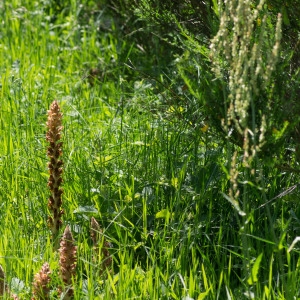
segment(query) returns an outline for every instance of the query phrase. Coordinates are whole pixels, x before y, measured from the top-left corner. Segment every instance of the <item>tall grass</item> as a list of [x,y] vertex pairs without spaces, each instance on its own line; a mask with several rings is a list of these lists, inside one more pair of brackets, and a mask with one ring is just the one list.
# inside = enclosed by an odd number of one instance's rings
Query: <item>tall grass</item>
[[[0,229],[0,262],[6,274],[6,282],[10,290],[22,299],[30,299],[32,292],[32,281],[44,263],[48,262],[51,270],[58,270],[58,254],[52,251],[51,233],[47,225],[48,181],[46,127],[47,111],[54,98],[59,102],[63,115],[63,130],[64,192],[63,197],[64,225],[70,225],[77,248],[76,286],[73,299],[291,299],[299,297],[298,251],[297,243],[289,253],[288,249],[297,234],[299,222],[298,188],[287,189],[297,183],[297,174],[276,169],[260,162],[259,184],[250,181],[241,156],[237,155],[235,166],[239,171],[239,187],[249,203],[246,216],[240,216],[224,196],[229,194],[231,155],[238,148],[221,140],[217,132],[209,126],[200,99],[194,99],[215,91],[193,92],[195,82],[178,66],[179,72],[172,78],[177,65],[190,59],[190,71],[197,61],[187,54],[175,59],[156,77],[146,76],[141,66],[134,63],[142,52],[140,45],[120,33],[118,21],[110,19],[106,10],[92,1],[74,1],[61,5],[44,1],[38,2],[16,0],[0,4],[1,34],[0,50],[1,90],[0,115],[0,204],[1,208]],[[112,268],[99,275],[99,266],[103,263],[101,254],[96,260],[90,236],[90,224],[92,216],[98,221],[105,239],[110,245]],[[59,299],[55,288],[61,282],[58,275],[53,274],[51,297]]]

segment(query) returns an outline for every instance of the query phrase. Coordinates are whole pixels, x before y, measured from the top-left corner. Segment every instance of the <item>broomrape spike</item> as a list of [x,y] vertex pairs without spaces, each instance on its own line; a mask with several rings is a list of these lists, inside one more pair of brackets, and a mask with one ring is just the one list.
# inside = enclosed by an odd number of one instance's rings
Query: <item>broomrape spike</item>
[[33,289],[33,296],[32,300],[46,300],[50,299],[50,289],[49,285],[51,280],[50,276],[51,274],[50,268],[48,263],[44,263],[40,271],[34,276]]
[[93,216],[91,219],[91,228],[90,233],[92,241],[94,246],[98,246],[97,245],[100,240],[100,237],[102,233],[102,232],[101,228],[99,224]]
[[62,125],[62,115],[58,102],[54,101],[51,105],[48,114],[48,119],[46,124],[48,128],[48,132],[46,134],[46,139],[49,143],[47,154],[50,160],[48,164],[49,173],[48,186],[50,190],[51,194],[48,201],[48,206],[53,215],[48,217],[48,224],[51,231],[53,240],[56,239],[60,229],[62,225],[61,217],[63,213],[62,207],[62,195],[63,191],[61,187],[62,181],[63,166],[63,162],[60,158],[62,154],[62,142],[60,142],[61,137]]
[[[66,288],[64,298],[62,299],[73,299],[74,295],[74,290],[72,286],[72,279],[75,275],[76,271],[77,251],[77,247],[75,245],[74,239],[68,225],[65,229],[62,239],[61,239],[59,252],[60,256],[59,262],[60,270],[60,274],[65,287]],[[63,292],[63,287],[59,287],[59,292],[60,296]]]
[[104,270],[110,268],[112,264],[112,258],[108,250],[109,247],[110,249],[110,244],[105,238],[103,234],[103,232],[99,224],[93,216],[91,219],[91,226],[90,235],[93,242],[94,250],[98,257],[94,256],[94,261],[100,260],[101,262],[99,271],[101,276],[104,272]]

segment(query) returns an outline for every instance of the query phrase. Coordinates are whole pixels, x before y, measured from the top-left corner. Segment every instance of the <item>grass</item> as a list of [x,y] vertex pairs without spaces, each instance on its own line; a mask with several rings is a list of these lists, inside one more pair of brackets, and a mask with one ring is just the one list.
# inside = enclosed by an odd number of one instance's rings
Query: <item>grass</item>
[[[299,299],[299,264],[297,243],[291,252],[286,251],[299,231],[299,190],[281,197],[277,196],[298,181],[296,175],[278,171],[263,165],[259,175],[265,186],[246,181],[248,177],[244,169],[241,182],[247,214],[241,218],[222,195],[228,192],[228,176],[226,168],[230,162],[231,148],[218,140],[213,130],[204,127],[205,119],[200,120],[201,126],[196,130],[187,122],[180,106],[171,106],[165,100],[173,96],[171,88],[157,94],[162,87],[158,82],[126,67],[129,58],[138,57],[138,48],[119,37],[113,21],[108,24],[109,30],[98,30],[97,24],[106,21],[104,14],[95,19],[82,17],[89,13],[89,3],[71,1],[67,10],[56,11],[44,1],[38,2],[16,0],[1,3],[0,54],[1,86],[0,119],[0,203],[1,207],[0,230],[0,262],[5,271],[7,284],[22,299],[30,299],[33,277],[47,260],[53,272],[53,299],[57,298],[54,287],[59,283],[57,254],[53,251],[47,221],[48,177],[45,134],[47,111],[51,102],[57,98],[63,113],[63,125],[64,193],[63,198],[64,224],[70,224],[78,249],[78,258],[75,299]],[[92,216],[102,225],[105,237],[113,244],[110,250],[113,259],[113,271],[98,277],[89,236],[89,223]],[[92,68],[99,68],[96,80],[88,77]],[[166,86],[171,79],[162,73],[159,81]],[[187,94],[182,96],[187,101],[191,100]],[[263,204],[276,196],[269,204]]]

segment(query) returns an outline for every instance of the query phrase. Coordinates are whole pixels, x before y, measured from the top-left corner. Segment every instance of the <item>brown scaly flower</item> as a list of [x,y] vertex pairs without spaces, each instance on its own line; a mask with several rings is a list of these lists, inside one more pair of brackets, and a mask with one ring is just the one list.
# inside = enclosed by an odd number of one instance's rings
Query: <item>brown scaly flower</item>
[[[72,279],[75,275],[76,271],[77,251],[77,247],[75,245],[74,239],[70,230],[69,226],[66,226],[62,239],[61,239],[59,252],[60,256],[59,262],[60,270],[61,277],[65,287],[65,291],[64,299],[73,299],[74,295],[74,290],[72,286]],[[60,286],[59,291],[60,296],[64,290]]]
[[61,139],[62,123],[62,113],[60,112],[60,108],[56,100],[51,105],[48,114],[48,120],[46,124],[48,128],[48,132],[46,134],[46,139],[50,144],[48,148],[47,154],[50,160],[48,167],[50,175],[49,177],[48,184],[51,194],[52,195],[49,197],[48,206],[53,215],[48,217],[48,224],[52,233],[53,240],[55,240],[62,225],[61,217],[64,211],[61,209],[62,203],[62,196],[63,190],[61,189],[63,168],[62,170],[63,161],[59,158],[62,154],[62,142],[58,141]]
[[51,273],[50,268],[48,262],[44,263],[40,271],[34,276],[33,289],[33,296],[32,300],[46,300],[50,299],[50,289],[49,285],[51,280],[50,275],[51,277]]
[[101,261],[100,270],[100,275],[102,275],[106,269],[110,268],[112,264],[112,258],[108,250],[109,247],[110,249],[110,244],[105,238],[103,234],[103,232],[99,224],[93,216],[91,219],[91,228],[90,232],[91,238],[93,242],[94,250],[96,254],[99,257],[94,257],[94,261]]

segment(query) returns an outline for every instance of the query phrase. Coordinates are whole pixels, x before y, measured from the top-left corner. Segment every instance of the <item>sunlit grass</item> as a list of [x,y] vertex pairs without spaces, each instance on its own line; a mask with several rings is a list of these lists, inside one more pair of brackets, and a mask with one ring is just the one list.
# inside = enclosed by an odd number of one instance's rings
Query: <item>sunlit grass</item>
[[[190,123],[179,119],[178,112],[166,108],[165,100],[155,92],[156,86],[150,79],[130,78],[123,60],[133,54],[132,45],[126,45],[126,39],[120,39],[112,21],[110,30],[99,32],[92,19],[83,20],[78,17],[83,7],[73,0],[67,11],[46,11],[46,4],[17,1],[1,3],[0,52],[1,88],[0,119],[0,205],[1,209],[0,228],[0,262],[6,272],[6,281],[12,292],[18,294],[20,299],[29,299],[34,275],[46,261],[54,272],[52,288],[53,298],[57,286],[61,283],[58,274],[58,257],[52,248],[51,235],[47,225],[49,191],[47,187],[48,175],[45,137],[47,113],[50,103],[57,98],[63,113],[63,128],[64,192],[63,196],[64,224],[70,225],[78,247],[78,260],[76,280],[75,299],[292,299],[299,291],[297,248],[289,253],[287,249],[299,229],[297,201],[292,197],[280,198],[259,209],[264,194],[269,199],[277,196],[284,186],[294,183],[294,178],[286,174],[279,174],[266,168],[261,171],[265,179],[265,188],[247,185],[246,194],[250,208],[246,217],[240,218],[221,193],[227,193],[228,179],[226,171],[228,149],[216,140],[210,128],[206,130],[194,129]],[[101,224],[106,238],[111,243],[112,269],[102,276],[98,276],[89,233],[90,220],[93,215]],[[100,75],[91,84],[89,76],[90,68],[98,68]],[[166,91],[163,97],[172,97],[173,93]]]

